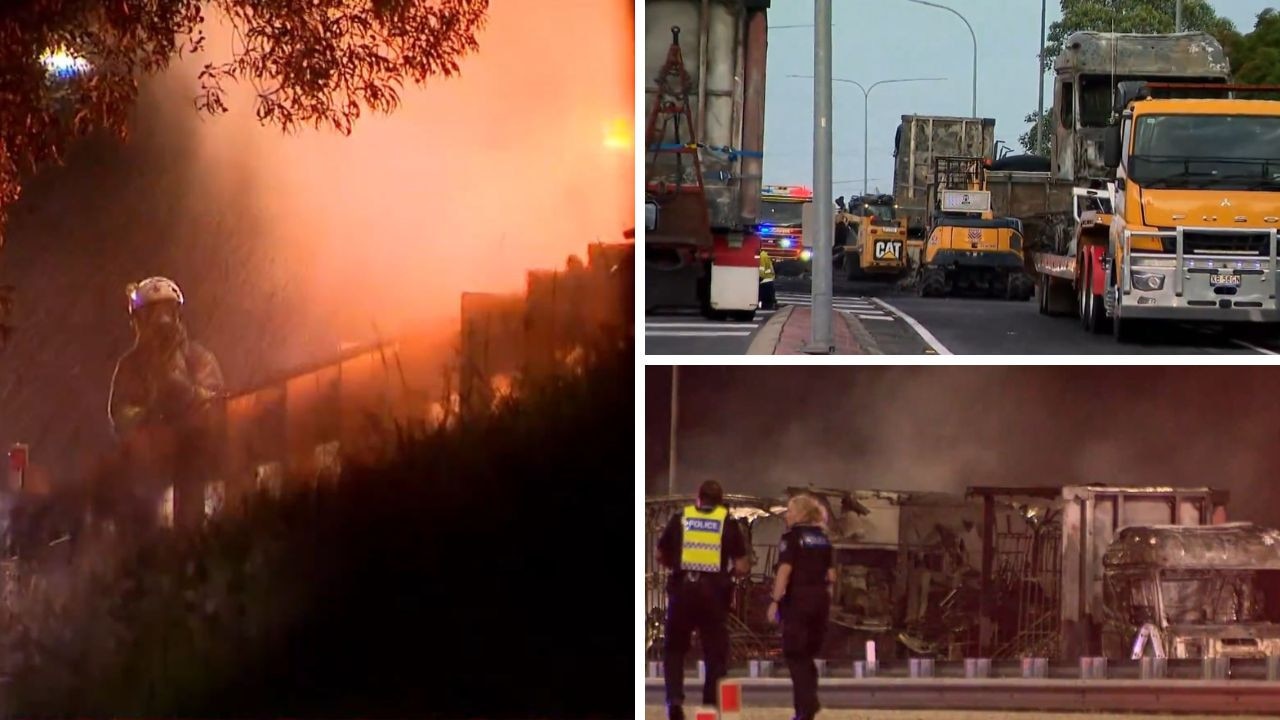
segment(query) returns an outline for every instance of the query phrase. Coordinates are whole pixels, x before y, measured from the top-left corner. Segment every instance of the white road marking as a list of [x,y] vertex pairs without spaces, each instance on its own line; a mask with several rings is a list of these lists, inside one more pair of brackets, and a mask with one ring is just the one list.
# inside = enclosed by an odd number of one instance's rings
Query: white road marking
[[[855,314],[859,317],[880,319],[886,314],[868,299],[864,298],[834,297],[832,301],[832,307],[838,311]],[[805,307],[810,307],[812,303],[812,297],[806,294],[794,293],[782,293],[777,296],[780,303]],[[893,320],[893,317],[883,317],[883,319]]]
[[890,304],[878,298],[872,298],[874,302],[903,320],[909,324],[920,336],[937,354],[944,355],[952,355],[953,353],[949,350],[921,324],[909,315]]
[[1232,342],[1245,348],[1253,350],[1261,354],[1270,355],[1280,355],[1280,353],[1269,350],[1238,339],[1232,339]]
[[645,337],[745,337],[750,335],[755,330],[740,331],[668,331],[664,330],[652,331],[646,330]]
[[722,329],[753,328],[758,325],[755,323],[740,323],[724,322],[720,323],[710,322],[692,322],[688,323],[670,322],[646,322],[645,328],[678,328],[701,329]]
[[747,337],[754,333],[767,318],[761,316],[765,311],[758,311],[755,319],[747,322],[733,321],[714,321],[705,319],[700,315],[690,316],[687,320],[680,317],[664,316],[654,316],[645,320],[645,337],[678,337],[701,338],[728,337]]

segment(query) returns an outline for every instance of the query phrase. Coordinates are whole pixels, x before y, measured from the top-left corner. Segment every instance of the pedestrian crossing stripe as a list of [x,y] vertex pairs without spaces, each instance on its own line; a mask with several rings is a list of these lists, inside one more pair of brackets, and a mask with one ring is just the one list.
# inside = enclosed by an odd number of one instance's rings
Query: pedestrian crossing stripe
[[[832,297],[832,310],[866,321],[895,322],[896,318],[881,307],[873,303],[870,299],[863,297]],[[812,306],[812,299],[811,295],[799,293],[780,293],[777,298],[780,304],[807,307]]]
[[697,330],[690,331],[686,331],[674,329],[659,329],[657,330],[646,330],[645,337],[749,337],[753,330],[731,331]]

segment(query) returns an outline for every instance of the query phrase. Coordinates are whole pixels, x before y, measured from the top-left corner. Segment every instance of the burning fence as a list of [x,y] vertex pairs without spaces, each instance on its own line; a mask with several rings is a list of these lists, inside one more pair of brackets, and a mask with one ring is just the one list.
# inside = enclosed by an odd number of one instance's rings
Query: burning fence
[[[400,432],[465,421],[469,414],[486,411],[506,393],[518,392],[520,385],[568,369],[595,345],[631,333],[634,244],[591,245],[587,263],[572,261],[560,272],[530,272],[527,294],[504,296],[469,294],[462,296],[460,332],[456,338],[429,334],[409,335],[343,351],[337,357],[305,367],[228,396],[220,422],[217,480],[205,488],[207,515],[232,507],[254,492],[280,493],[290,481],[320,482],[337,477],[342,461],[373,462],[392,450]],[[18,482],[3,494],[16,505],[41,508],[35,515],[75,516],[62,526],[84,522],[86,494],[68,490],[37,497],[30,484]],[[50,539],[51,530],[30,528],[30,537],[9,545],[40,546]],[[21,452],[23,477],[42,476],[38,465],[27,464],[24,447]]]

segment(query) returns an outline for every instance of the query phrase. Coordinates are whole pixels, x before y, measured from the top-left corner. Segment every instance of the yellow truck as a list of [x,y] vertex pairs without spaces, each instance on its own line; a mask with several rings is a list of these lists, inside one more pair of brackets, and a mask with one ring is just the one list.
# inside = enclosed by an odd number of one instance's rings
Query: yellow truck
[[893,197],[889,195],[867,195],[852,200],[847,207],[841,206],[836,216],[835,244],[841,251],[841,259],[848,279],[852,280],[867,276],[900,277],[909,271],[907,252],[907,219],[898,217]]
[[1002,173],[991,185],[1010,190],[996,193],[995,212],[1016,216],[1028,227],[1028,265],[1037,277],[1041,313],[1051,315],[1076,315],[1087,332],[1112,333],[1118,341],[1131,341],[1150,321],[1268,323],[1280,321],[1277,303],[1276,233],[1280,220],[1280,105],[1277,87],[1232,85],[1227,55],[1216,39],[1204,32],[1156,35],[1080,32],[1068,37],[1055,63],[1051,171],[1042,173]]
[[1104,163],[1117,174],[1109,189],[1111,210],[1101,298],[1092,292],[1085,305],[1097,323],[1105,312],[1118,339],[1127,340],[1147,320],[1280,322],[1280,306],[1277,302],[1277,231],[1280,216],[1280,101],[1241,98],[1250,93],[1280,94],[1280,86],[1136,82],[1119,82],[1116,97],[1117,122],[1109,126],[1104,142]]

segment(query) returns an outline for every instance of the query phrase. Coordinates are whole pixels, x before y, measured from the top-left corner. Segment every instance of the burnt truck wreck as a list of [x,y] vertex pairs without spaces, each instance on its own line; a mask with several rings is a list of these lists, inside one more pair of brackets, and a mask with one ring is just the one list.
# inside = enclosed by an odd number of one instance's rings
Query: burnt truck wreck
[[1105,654],[1136,658],[1147,656],[1174,658],[1229,657],[1259,658],[1280,653],[1280,532],[1243,522],[1208,526],[1156,526],[1124,528],[1104,556],[1104,590],[1107,615],[1103,638]]
[[[1136,653],[1173,658],[1256,657],[1280,652],[1280,532],[1226,521],[1227,493],[1209,488],[1078,486],[1044,487],[972,487],[962,494],[787,487],[778,498],[731,496],[727,504],[748,535],[754,560],[750,576],[739,581],[730,623],[734,662],[780,656],[780,632],[765,619],[787,499],[800,491],[816,495],[827,509],[837,569],[828,634],[822,657],[839,662],[865,658],[867,641],[874,641],[879,661],[921,656],[940,659],[1041,657],[1069,660],[1092,655],[1126,660]],[[646,504],[646,620],[650,658],[659,659],[666,572],[655,563],[652,551],[663,526],[691,497],[650,499]]]

